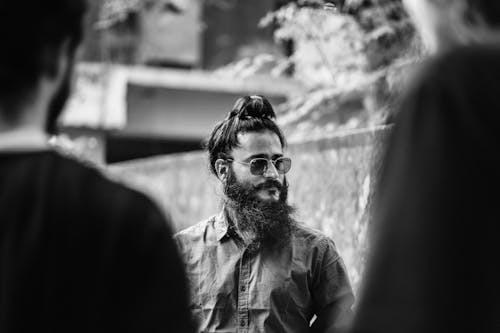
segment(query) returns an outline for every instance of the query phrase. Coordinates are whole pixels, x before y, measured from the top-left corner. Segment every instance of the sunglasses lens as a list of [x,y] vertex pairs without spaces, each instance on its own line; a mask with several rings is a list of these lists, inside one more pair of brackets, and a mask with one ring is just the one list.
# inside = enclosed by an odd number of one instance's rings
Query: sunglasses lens
[[291,159],[289,158],[278,158],[274,163],[277,170],[280,174],[284,174],[288,172],[291,168]]
[[[250,172],[254,175],[263,175],[267,171],[269,160],[262,158],[257,158],[250,161]],[[284,158],[279,158],[272,162],[276,169],[279,174],[284,174],[288,172],[291,168],[291,158],[282,157]]]
[[265,159],[255,159],[251,161],[250,166],[250,172],[254,175],[261,175],[265,173],[267,169],[268,161]]

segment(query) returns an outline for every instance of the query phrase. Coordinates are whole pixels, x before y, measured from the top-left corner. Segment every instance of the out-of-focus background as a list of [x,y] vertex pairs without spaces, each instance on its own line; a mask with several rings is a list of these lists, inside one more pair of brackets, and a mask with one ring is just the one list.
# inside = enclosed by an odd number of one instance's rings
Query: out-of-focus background
[[334,240],[347,266],[356,291],[358,287],[367,251],[366,235],[373,185],[377,175],[378,157],[390,127],[395,101],[413,64],[418,60],[422,50],[399,0],[347,0],[341,1],[293,0],[91,0],[86,39],[82,49],[82,61],[78,66],[74,92],[59,123],[60,134],[52,141],[64,150],[99,167],[111,177],[147,193],[172,217],[174,230],[180,230],[216,213],[220,207],[221,193],[217,180],[209,174],[207,156],[202,150],[203,144],[216,122],[223,118],[240,95],[259,94],[267,96],[275,107],[280,125],[286,134],[293,163],[290,175],[290,201],[298,207],[300,221],[324,232]]

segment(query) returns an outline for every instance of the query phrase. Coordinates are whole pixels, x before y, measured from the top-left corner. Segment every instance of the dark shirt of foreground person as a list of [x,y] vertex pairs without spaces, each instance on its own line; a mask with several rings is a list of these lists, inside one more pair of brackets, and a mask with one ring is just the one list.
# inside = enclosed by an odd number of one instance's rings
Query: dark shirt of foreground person
[[500,200],[500,160],[499,156],[500,138],[500,47],[484,45],[457,48],[432,60],[427,66],[403,99],[401,110],[390,138],[378,191],[378,201],[374,223],[374,252],[368,267],[352,332],[396,333],[433,332],[500,332],[500,267],[498,241],[500,226],[498,207]]
[[187,289],[183,268],[166,221],[156,206],[143,195],[108,180],[98,172],[56,152],[48,150],[28,152],[0,152],[0,332],[191,332],[187,302]]

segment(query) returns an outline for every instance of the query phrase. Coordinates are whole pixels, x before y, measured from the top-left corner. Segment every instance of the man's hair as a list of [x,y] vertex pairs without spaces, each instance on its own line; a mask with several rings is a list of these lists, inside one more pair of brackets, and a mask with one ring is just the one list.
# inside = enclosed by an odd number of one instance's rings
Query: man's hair
[[3,112],[0,116],[6,120],[15,120],[17,116],[11,107],[22,101],[31,91],[39,79],[44,75],[52,76],[56,72],[58,59],[57,54],[64,42],[68,42],[69,51],[71,56],[81,41],[83,33],[83,20],[87,5],[85,0],[51,0],[47,1],[35,0],[1,0],[0,5],[0,31],[2,35],[2,52],[0,52],[0,101],[3,107]]
[[219,158],[226,159],[230,156],[231,149],[239,146],[237,134],[241,133],[254,132],[261,132],[265,130],[269,130],[275,133],[278,137],[282,146],[286,147],[286,141],[284,135],[278,126],[275,121],[276,116],[272,106],[265,97],[257,95],[245,96],[238,99],[225,119],[217,124],[213,130],[210,136],[206,147],[209,154],[210,169],[216,175],[215,163]]
[[[488,26],[495,28],[500,28],[500,1],[490,0],[467,0],[467,3],[470,9],[470,13],[474,16],[474,13],[479,14],[480,16]],[[472,16],[471,20],[475,20]]]

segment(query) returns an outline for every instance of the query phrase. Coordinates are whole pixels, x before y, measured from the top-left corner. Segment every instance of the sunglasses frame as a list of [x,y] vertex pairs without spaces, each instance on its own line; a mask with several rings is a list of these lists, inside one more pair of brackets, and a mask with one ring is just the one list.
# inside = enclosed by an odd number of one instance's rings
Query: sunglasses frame
[[[229,162],[236,162],[240,164],[247,165],[248,165],[250,170],[251,174],[256,176],[260,176],[266,173],[269,168],[269,163],[272,163],[278,174],[282,174],[283,175],[289,172],[291,168],[292,161],[291,158],[287,157],[280,157],[273,160],[274,159],[269,159],[261,157],[256,158],[252,159],[248,162],[244,162],[235,160],[231,158],[225,159]],[[252,172],[252,164],[253,164],[258,160],[264,160],[267,162],[265,167],[261,173],[256,173]],[[289,161],[289,167],[287,171],[281,172],[276,166],[276,162],[279,160],[284,160],[282,159]]]

